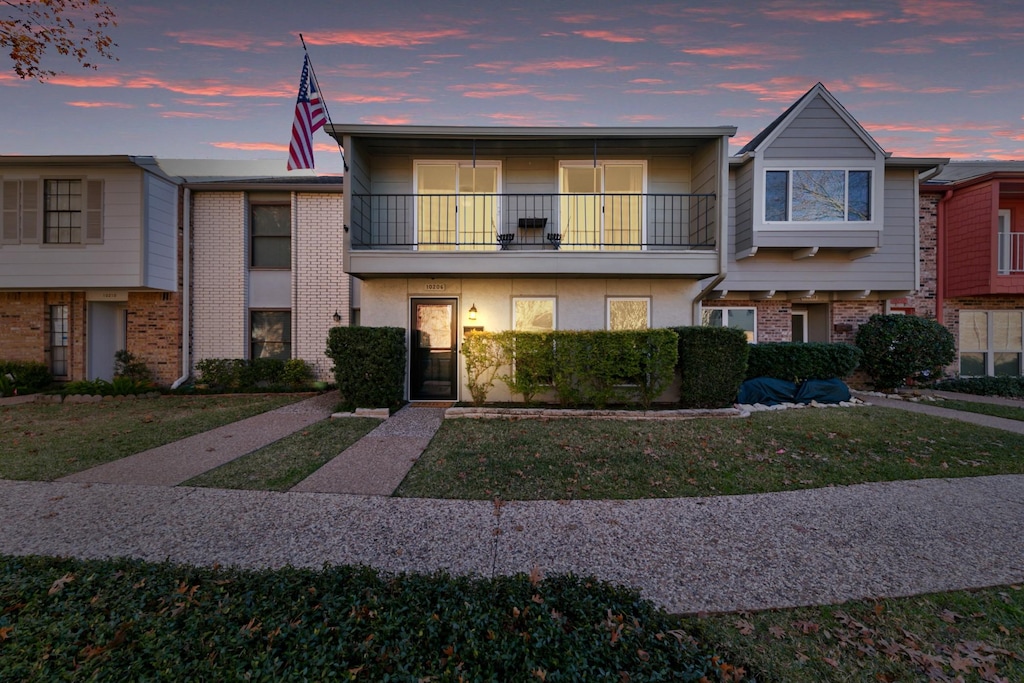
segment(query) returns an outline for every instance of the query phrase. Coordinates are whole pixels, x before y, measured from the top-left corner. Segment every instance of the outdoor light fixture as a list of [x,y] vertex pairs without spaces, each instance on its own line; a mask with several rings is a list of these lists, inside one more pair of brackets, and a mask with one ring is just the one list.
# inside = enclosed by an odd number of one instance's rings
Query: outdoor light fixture
[[475,321],[477,318],[477,309],[474,303],[471,307],[468,312],[468,319],[471,321]]
[[333,320],[336,324],[341,322],[341,317],[338,311],[336,310],[333,315],[332,318]]

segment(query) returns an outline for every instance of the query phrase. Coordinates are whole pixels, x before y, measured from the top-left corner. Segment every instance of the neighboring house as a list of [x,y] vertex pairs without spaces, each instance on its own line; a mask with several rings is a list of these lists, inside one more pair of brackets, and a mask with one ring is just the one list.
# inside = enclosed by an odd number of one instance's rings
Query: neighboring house
[[0,156],[0,358],[44,362],[58,379],[113,378],[115,352],[124,348],[146,361],[162,384],[170,384],[181,374],[180,279],[181,244],[177,185],[148,157],[120,156]]
[[[468,327],[487,330],[618,329],[688,325],[698,320],[702,281],[723,271],[726,228],[728,143],[734,127],[674,128],[523,128],[339,125],[327,128],[343,144],[349,166],[344,185],[344,255],[346,272],[361,280],[361,321],[364,325],[405,327],[409,334],[409,399],[453,399],[465,394],[459,349]],[[502,400],[500,384],[490,398]]]
[[283,160],[269,166],[256,162],[159,159],[161,168],[181,179],[187,220],[184,230],[191,245],[187,275],[189,297],[185,323],[191,333],[191,350],[187,365],[194,370],[196,362],[211,358],[300,358],[310,364],[319,379],[330,380],[332,367],[325,353],[328,331],[334,325],[349,325],[352,313],[349,278],[342,270],[341,178],[302,172],[285,173]]
[[703,322],[744,327],[751,341],[787,341],[852,342],[858,325],[873,314],[894,311],[894,301],[918,290],[918,251],[922,246],[918,230],[918,174],[944,164],[948,159],[890,157],[819,82],[730,160],[728,267],[723,281],[716,283],[704,302]]
[[936,318],[952,332],[957,343],[958,359],[948,371],[964,376],[1019,376],[1024,374],[1024,198],[1024,162],[971,161],[950,163],[921,184],[920,212],[922,230],[934,248],[922,250],[921,269],[924,274],[921,293],[906,302],[920,314]]
[[918,289],[917,175],[945,159],[891,159],[820,83],[731,159],[726,146],[736,128],[511,128],[342,125],[327,127],[345,149],[350,167],[344,189],[346,271],[361,281],[363,324],[405,327],[410,350],[408,396],[412,400],[461,398],[464,394],[458,349],[468,329],[613,329],[717,323],[745,328],[751,341],[851,341],[857,325],[873,313],[886,311],[890,300]]
[[350,278],[342,272],[341,178],[318,177],[312,172],[285,172],[284,161],[157,160],[151,157],[111,156],[0,156],[0,359],[43,361],[59,380],[113,379],[115,352],[125,348],[149,366],[160,386],[186,380],[203,358],[303,358],[321,379],[330,379],[331,366],[324,353],[329,327],[351,321]]

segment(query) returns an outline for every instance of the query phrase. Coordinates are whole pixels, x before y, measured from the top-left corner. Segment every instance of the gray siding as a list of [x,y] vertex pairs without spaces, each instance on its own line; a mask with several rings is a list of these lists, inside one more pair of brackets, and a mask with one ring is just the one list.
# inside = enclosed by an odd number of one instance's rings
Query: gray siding
[[146,196],[145,239],[145,253],[144,284],[148,287],[169,291],[177,291],[177,258],[178,254],[177,227],[178,204],[177,199],[177,185],[146,173],[144,184],[144,191]]
[[821,96],[816,96],[807,106],[778,136],[764,152],[763,156],[768,159],[875,159],[874,151],[843,119]]
[[735,245],[734,252],[739,252],[749,249],[753,246],[754,178],[754,163],[748,163],[730,172],[730,199],[732,203],[729,214],[730,218],[730,243]]
[[[81,289],[97,287],[116,288],[139,288],[149,286],[143,276],[145,245],[143,225],[145,220],[143,171],[138,168],[113,169],[109,168],[67,167],[56,169],[44,167],[27,167],[16,171],[5,172],[4,179],[40,180],[50,178],[77,178],[88,181],[103,181],[102,243],[81,245],[5,244],[0,249],[0,289]],[[176,288],[175,283],[167,286],[170,291]]]
[[819,291],[851,291],[855,290],[890,291],[914,290],[917,285],[915,277],[917,226],[915,195],[916,171],[904,169],[887,169],[884,194],[885,224],[882,236],[882,245],[878,252],[865,258],[850,260],[845,251],[830,251],[823,249],[814,257],[794,261],[792,250],[761,249],[754,257],[735,261],[735,246],[730,249],[729,275],[719,288],[734,291],[800,291],[813,289]]

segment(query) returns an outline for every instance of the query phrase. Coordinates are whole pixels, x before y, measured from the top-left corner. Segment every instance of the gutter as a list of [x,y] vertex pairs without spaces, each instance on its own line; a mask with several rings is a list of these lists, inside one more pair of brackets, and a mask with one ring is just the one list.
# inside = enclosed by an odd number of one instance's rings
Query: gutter
[[183,220],[182,303],[182,375],[171,386],[171,390],[176,389],[186,382],[191,375],[191,366],[189,350],[190,330],[190,274],[191,192],[190,188],[184,188],[183,205]]
[[946,258],[946,205],[953,195],[953,189],[945,191],[938,204],[936,224],[936,309],[935,313],[937,321],[945,327],[944,309],[945,271],[944,262]]
[[728,140],[723,140],[721,149],[722,159],[719,170],[720,176],[718,199],[720,203],[718,212],[720,221],[719,234],[719,272],[708,285],[703,288],[692,304],[691,320],[693,325],[699,325],[701,320],[701,309],[704,298],[726,278],[728,269],[728,257],[729,245],[728,241],[729,229],[728,203],[729,199],[728,191],[729,187],[729,165],[732,161],[728,155]]

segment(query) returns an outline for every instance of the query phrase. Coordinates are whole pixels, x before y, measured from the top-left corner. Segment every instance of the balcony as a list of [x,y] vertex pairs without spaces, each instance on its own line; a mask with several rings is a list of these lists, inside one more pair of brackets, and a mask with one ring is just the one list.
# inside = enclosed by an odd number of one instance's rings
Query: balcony
[[1024,233],[1000,232],[998,236],[998,275],[1015,275],[1024,274]]
[[358,276],[445,275],[508,276],[527,274],[537,276],[612,274],[629,277],[686,276],[703,277],[717,273],[717,208],[714,194],[353,194],[349,225],[351,242],[349,272]]

